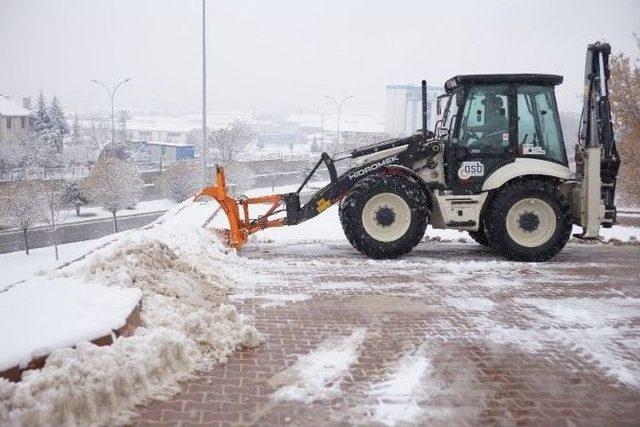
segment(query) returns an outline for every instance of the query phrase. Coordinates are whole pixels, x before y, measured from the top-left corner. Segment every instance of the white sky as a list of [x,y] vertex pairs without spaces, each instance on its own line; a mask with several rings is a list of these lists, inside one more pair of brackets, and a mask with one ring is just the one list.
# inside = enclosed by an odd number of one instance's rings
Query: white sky
[[[561,110],[579,110],[586,44],[602,38],[610,42],[615,50],[636,55],[632,32],[640,33],[640,0],[559,1],[535,0],[522,1],[474,0],[437,1],[417,0],[372,1],[358,0],[207,0],[209,110],[256,110],[314,108],[330,108],[323,94],[339,97],[350,94],[356,95],[344,108],[380,111],[384,109],[384,85],[395,83],[418,83],[423,78],[438,86],[454,74],[504,72],[544,72],[565,75],[565,82],[558,91]],[[201,0],[0,0],[0,93],[16,96],[35,95],[41,88],[47,96],[57,94],[66,106],[106,105],[105,90],[88,81],[93,78],[113,83],[122,77],[134,77],[118,94],[119,107],[199,111],[201,99]]]

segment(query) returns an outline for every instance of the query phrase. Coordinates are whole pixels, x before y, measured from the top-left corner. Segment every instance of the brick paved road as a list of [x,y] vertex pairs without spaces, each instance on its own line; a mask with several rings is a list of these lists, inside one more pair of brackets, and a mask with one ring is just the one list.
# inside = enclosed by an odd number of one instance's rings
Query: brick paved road
[[[401,261],[371,261],[359,256],[345,242],[312,242],[292,245],[261,243],[247,246],[239,265],[235,301],[243,313],[254,317],[258,329],[268,334],[266,343],[254,351],[237,352],[226,364],[198,374],[173,399],[144,406],[133,425],[383,425],[388,408],[405,415],[409,425],[638,425],[640,411],[640,246],[569,245],[552,263],[534,264],[505,262],[475,244],[424,243]],[[309,403],[276,400],[273,395],[287,383],[277,379],[302,356],[317,351],[325,340],[349,337],[357,327],[367,330],[355,360],[335,382],[342,393]],[[423,363],[414,393],[383,395],[371,393],[394,376],[401,359],[419,353]]]

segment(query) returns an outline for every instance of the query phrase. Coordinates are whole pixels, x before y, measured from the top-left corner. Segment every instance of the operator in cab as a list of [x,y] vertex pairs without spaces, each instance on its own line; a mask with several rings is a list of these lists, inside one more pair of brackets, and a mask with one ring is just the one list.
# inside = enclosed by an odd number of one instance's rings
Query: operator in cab
[[482,132],[482,136],[478,141],[480,146],[485,150],[500,151],[508,145],[508,139],[509,125],[503,105],[503,99],[499,96],[492,94],[488,94],[485,100],[485,122],[483,125],[469,126],[469,130],[477,133]]

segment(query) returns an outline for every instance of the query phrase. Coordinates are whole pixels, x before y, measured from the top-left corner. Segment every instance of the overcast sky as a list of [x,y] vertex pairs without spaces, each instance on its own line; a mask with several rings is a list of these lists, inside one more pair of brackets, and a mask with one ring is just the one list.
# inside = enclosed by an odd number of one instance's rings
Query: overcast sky
[[[632,32],[640,33],[640,0],[591,1],[399,0],[377,1],[353,0],[207,0],[209,110],[284,110],[331,107],[322,94],[337,96],[354,95],[345,108],[372,111],[384,110],[384,85],[398,83],[418,83],[423,78],[438,86],[452,75],[466,73],[541,72],[565,75],[565,82],[558,91],[561,110],[579,110],[586,44],[600,39],[610,42],[615,50],[637,55]],[[16,96],[35,95],[41,88],[46,95],[57,94],[66,106],[106,105],[105,90],[88,81],[93,78],[112,83],[125,76],[134,78],[117,94],[120,107],[199,111],[201,99],[201,0],[0,0],[0,93]]]

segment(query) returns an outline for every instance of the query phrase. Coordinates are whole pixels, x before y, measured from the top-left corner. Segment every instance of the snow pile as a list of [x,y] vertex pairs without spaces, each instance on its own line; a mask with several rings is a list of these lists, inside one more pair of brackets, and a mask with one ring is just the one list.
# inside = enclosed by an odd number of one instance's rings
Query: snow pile
[[138,329],[133,337],[116,339],[113,345],[101,348],[85,342],[73,349],[61,349],[53,352],[42,370],[25,373],[21,382],[16,385],[0,379],[0,425],[83,425],[125,422],[134,406],[151,398],[161,398],[172,394],[178,389],[177,382],[190,374],[194,369],[205,368],[216,362],[224,362],[233,351],[246,347],[256,347],[263,339],[253,326],[247,325],[233,306],[225,304],[233,284],[224,274],[225,266],[234,255],[227,254],[221,243],[199,227],[213,210],[213,206],[188,201],[176,207],[146,229],[122,233],[111,243],[96,249],[60,270],[50,272],[47,278],[52,283],[74,280],[83,283],[138,289],[142,291],[142,318],[144,326]]
[[414,422],[424,416],[424,409],[420,406],[429,396],[440,390],[437,385],[428,386],[426,382],[434,370],[430,360],[426,357],[424,348],[420,347],[414,351],[405,355],[398,361],[386,379],[371,385],[368,394],[368,399],[375,401],[375,404],[369,405],[367,409],[370,420],[387,425],[394,425]]
[[348,337],[331,338],[324,341],[311,353],[301,356],[294,365],[274,376],[270,381],[271,386],[281,386],[273,395],[274,399],[282,401],[298,401],[309,403],[319,400],[332,399],[340,396],[341,392],[340,387],[351,366],[358,359],[360,347],[366,336],[366,329],[357,327]]
[[197,351],[192,342],[185,340],[181,334],[166,328],[153,331],[144,330],[129,338],[116,340],[111,346],[99,347],[86,342],[81,343],[74,349],[69,348],[56,350],[49,357],[43,369],[24,372],[21,383],[0,382],[0,421],[2,425],[30,426],[101,425],[125,422],[133,406],[150,398],[167,397],[178,391],[177,381],[184,378],[195,366]]

